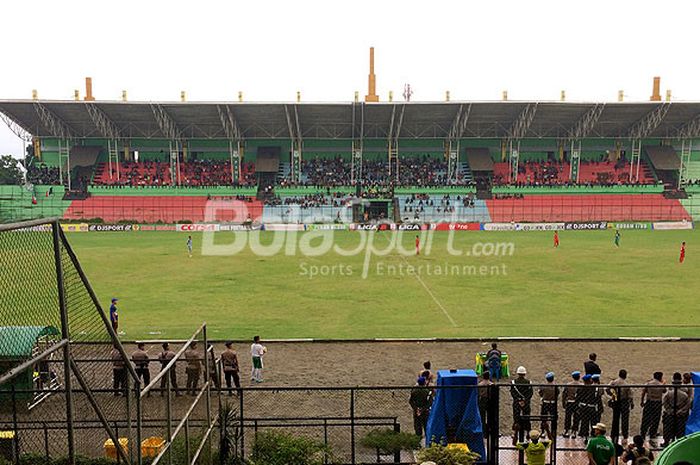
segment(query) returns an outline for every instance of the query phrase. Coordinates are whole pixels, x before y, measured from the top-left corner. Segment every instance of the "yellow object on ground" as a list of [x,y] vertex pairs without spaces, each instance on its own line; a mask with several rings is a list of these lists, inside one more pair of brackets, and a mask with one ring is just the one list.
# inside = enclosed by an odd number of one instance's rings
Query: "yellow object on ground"
[[[107,439],[104,444],[105,457],[110,458],[116,460],[117,458],[117,453],[115,445],[111,439]],[[124,451],[128,453],[128,438],[122,438],[119,438],[119,442]]]
[[465,443],[452,443],[447,445],[447,449],[456,449],[461,450],[465,452],[470,452],[470,451],[467,444]]
[[15,437],[15,432],[13,431],[0,431],[0,439],[14,439]]
[[162,450],[166,441],[160,437],[149,437],[142,441],[141,446],[141,451],[142,457],[156,457]]

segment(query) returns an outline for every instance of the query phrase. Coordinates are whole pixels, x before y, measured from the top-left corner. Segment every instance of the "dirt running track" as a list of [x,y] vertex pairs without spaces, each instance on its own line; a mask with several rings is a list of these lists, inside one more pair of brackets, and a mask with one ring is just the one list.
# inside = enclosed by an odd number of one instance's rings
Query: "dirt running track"
[[[365,343],[266,343],[268,350],[265,360],[265,386],[333,386],[412,385],[423,361],[430,360],[434,370],[454,368],[475,368],[474,355],[489,348],[489,343],[471,342],[369,342]],[[622,342],[503,341],[498,347],[509,354],[512,372],[519,364],[527,367],[532,382],[544,382],[545,373],[552,370],[557,376],[557,382],[569,382],[569,372],[581,369],[590,352],[596,352],[603,374],[601,382],[605,383],[615,378],[619,369],[628,369],[628,382],[641,384],[650,379],[653,371],[663,371],[669,382],[673,371],[700,371],[700,342]],[[250,368],[248,345],[236,344],[244,375]],[[223,350],[223,345],[216,345],[217,355]]]

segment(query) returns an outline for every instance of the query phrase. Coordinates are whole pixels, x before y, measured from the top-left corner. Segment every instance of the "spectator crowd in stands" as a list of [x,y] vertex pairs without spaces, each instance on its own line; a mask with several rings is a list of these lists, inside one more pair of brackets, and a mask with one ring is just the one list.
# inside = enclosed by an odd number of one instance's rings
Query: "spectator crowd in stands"
[[567,162],[549,159],[544,161],[526,161],[518,164],[518,180],[511,184],[509,177],[510,167],[508,163],[499,163],[495,164],[493,176],[493,186],[514,185],[518,187],[536,186],[580,186],[585,187],[600,186],[609,187],[621,185],[646,185],[655,183],[653,176],[647,172],[645,163],[640,164],[639,181],[630,183],[630,173],[631,163],[623,156],[614,161],[604,159],[598,160],[582,159],[580,162],[577,182],[573,182],[570,178],[571,165]]
[[[385,185],[406,186],[438,186],[447,184],[447,162],[440,157],[423,156],[405,156],[399,157],[399,178],[397,183],[396,176],[389,176],[389,164],[387,159],[376,160],[370,159],[364,159],[362,165],[362,175],[361,184],[373,186]],[[314,158],[302,161],[302,173],[305,180],[303,184],[310,186],[327,187],[347,186],[352,184],[351,165],[349,159],[338,158]],[[288,180],[284,180],[285,185],[291,185]]]
[[304,209],[328,206],[337,207],[347,206],[348,203],[353,197],[340,192],[327,193],[329,194],[320,193],[316,193],[298,196],[292,196],[284,197],[274,196],[265,200],[265,205],[270,206],[298,206]]
[[428,194],[422,194],[413,194],[404,201],[404,213],[414,212],[419,213],[425,212],[425,207],[434,208],[436,213],[454,213],[456,205],[466,208],[475,208],[475,197],[471,194],[457,195],[453,200],[449,194],[445,194],[441,196],[439,201],[435,200]]
[[[577,183],[570,180],[570,163],[551,158],[543,161],[529,160],[518,164],[518,182],[511,183],[509,177],[509,163],[495,163],[491,181],[485,179],[483,174],[468,183],[458,174],[456,185],[512,185],[519,187],[532,186],[580,186],[584,187],[629,185],[631,163],[623,156],[616,160],[609,160],[603,156],[601,160],[581,160]],[[389,175],[389,162],[385,159],[363,159],[360,184],[366,187],[367,197],[372,197],[371,191],[381,186],[414,186],[423,187],[448,185],[447,174],[447,162],[441,157],[424,155],[420,156],[400,156],[398,162],[400,176]],[[92,183],[98,185],[131,186],[169,186],[173,184],[170,162],[148,160],[139,162],[125,161],[111,167],[106,163],[98,164]],[[328,158],[317,157],[303,160],[301,181],[293,184],[286,175],[279,182],[280,186],[291,187],[300,185],[327,188],[352,185],[351,160],[342,157]],[[233,186],[230,160],[194,160],[179,162],[179,173],[174,174],[182,187]],[[27,175],[29,182],[37,184],[58,184],[59,174],[58,169],[42,165],[29,168]],[[242,163],[239,186],[255,186],[258,182],[253,162]],[[642,163],[637,184],[652,184],[656,182],[646,165]]]
[[60,177],[59,168],[55,167],[49,167],[43,163],[38,166],[30,166],[27,171],[27,181],[32,184],[39,185],[56,185],[60,184]]
[[[93,180],[94,185],[106,185],[138,187],[172,186],[172,175],[169,162],[164,162],[147,160],[142,162],[120,162],[118,171],[116,166],[112,164],[110,177],[109,165],[104,163],[98,169]],[[179,163],[179,177],[181,186],[190,187],[217,186],[228,186],[232,185],[231,161],[217,160],[193,160]],[[254,163],[243,163],[241,167],[241,178],[238,184],[244,186],[256,185]]]

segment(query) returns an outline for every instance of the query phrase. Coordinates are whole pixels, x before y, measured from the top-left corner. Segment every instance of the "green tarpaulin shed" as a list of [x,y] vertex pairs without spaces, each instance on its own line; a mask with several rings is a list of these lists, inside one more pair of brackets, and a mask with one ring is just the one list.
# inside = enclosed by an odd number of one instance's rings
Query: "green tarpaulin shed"
[[0,328],[0,359],[5,360],[19,360],[24,361],[31,358],[33,350],[36,345],[39,338],[45,336],[54,336],[60,334],[57,328],[50,326],[6,326]]

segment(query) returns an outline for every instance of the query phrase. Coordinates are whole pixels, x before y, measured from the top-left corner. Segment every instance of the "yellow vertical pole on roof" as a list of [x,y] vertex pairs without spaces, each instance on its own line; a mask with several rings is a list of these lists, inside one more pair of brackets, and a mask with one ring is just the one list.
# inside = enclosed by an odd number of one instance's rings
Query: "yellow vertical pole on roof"
[[34,148],[34,153],[36,157],[40,160],[42,158],[41,145],[40,139],[38,137],[34,137],[32,141]]

